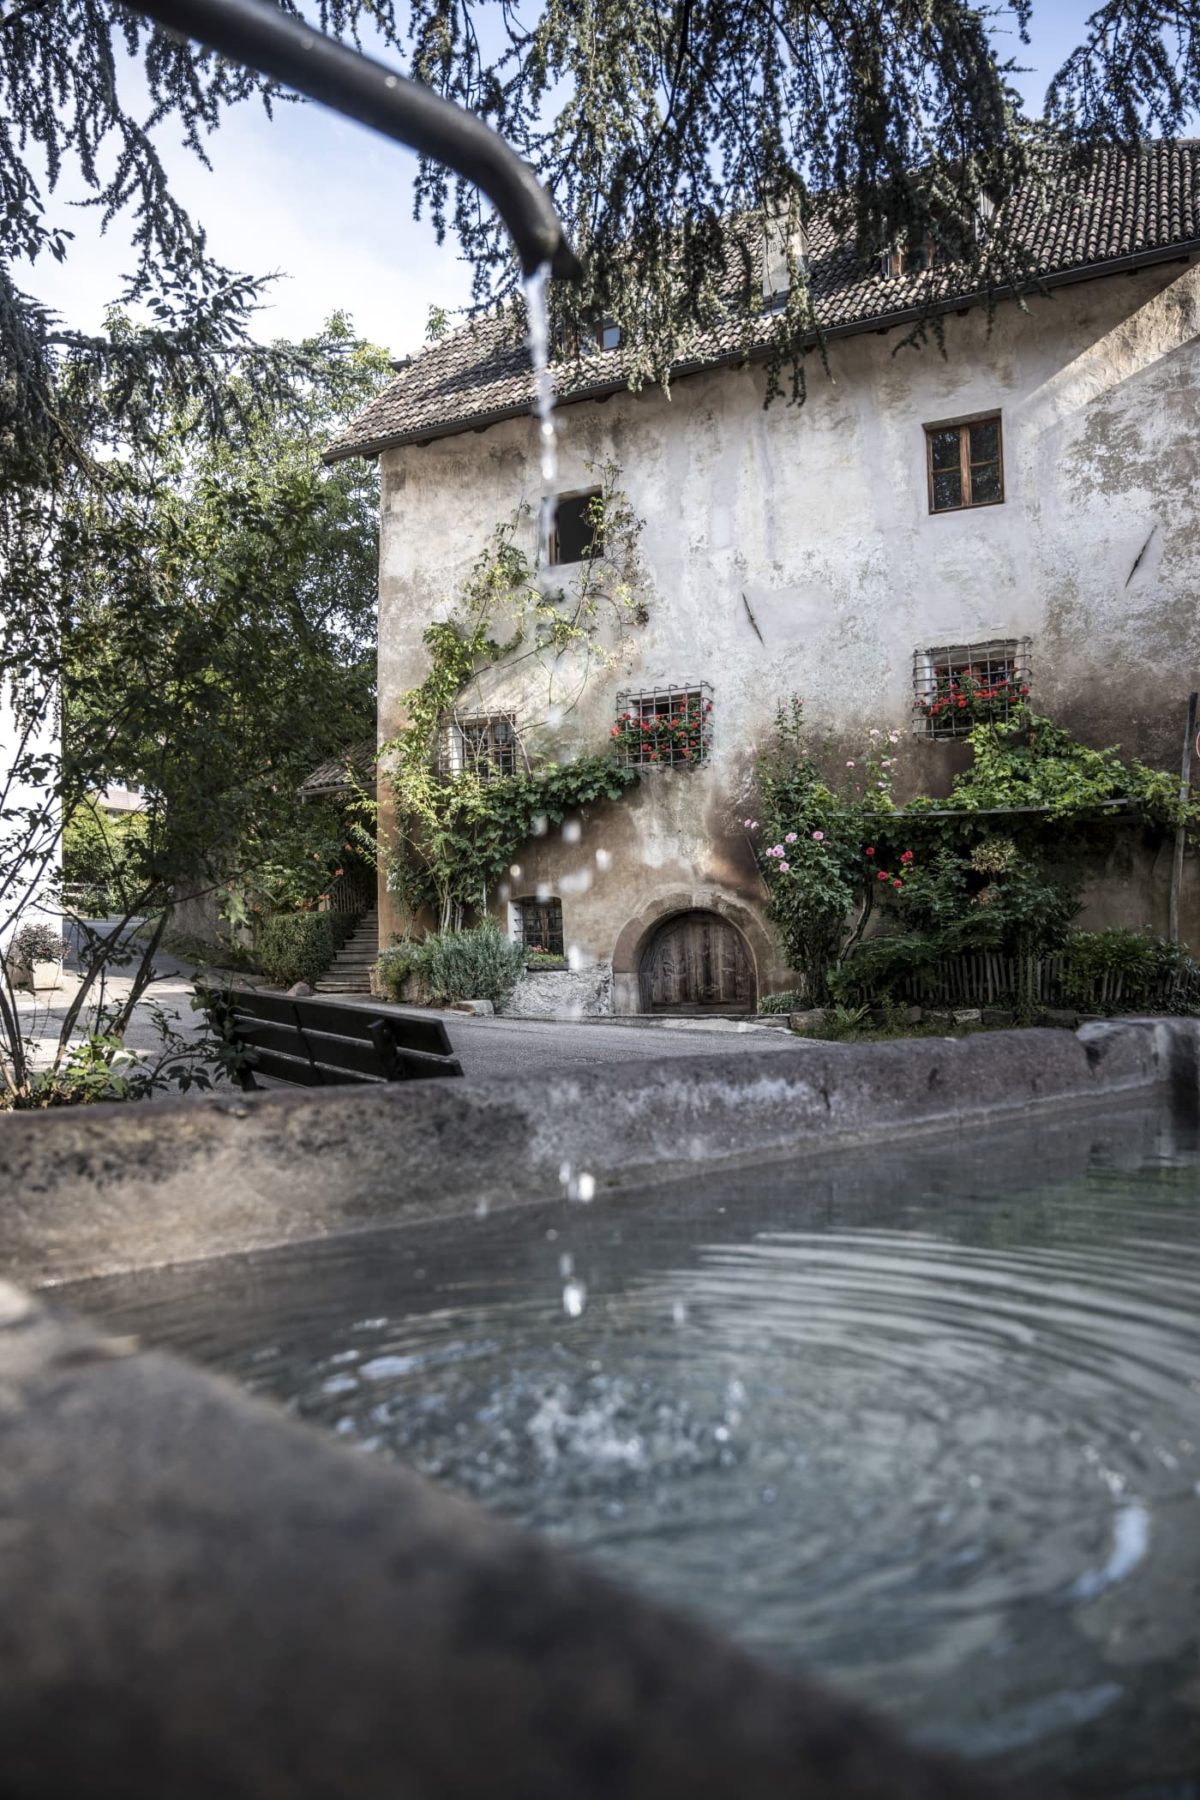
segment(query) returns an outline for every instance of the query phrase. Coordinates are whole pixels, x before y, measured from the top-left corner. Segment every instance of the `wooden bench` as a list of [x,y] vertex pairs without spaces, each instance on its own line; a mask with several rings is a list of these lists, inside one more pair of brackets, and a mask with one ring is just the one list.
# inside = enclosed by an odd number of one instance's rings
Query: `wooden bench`
[[249,1091],[260,1087],[256,1075],[291,1085],[312,1086],[370,1084],[463,1075],[443,1022],[384,1005],[356,1007],[321,998],[295,998],[246,988],[205,992],[205,1008],[225,1037],[249,1053],[250,1060],[235,1072],[236,1079]]

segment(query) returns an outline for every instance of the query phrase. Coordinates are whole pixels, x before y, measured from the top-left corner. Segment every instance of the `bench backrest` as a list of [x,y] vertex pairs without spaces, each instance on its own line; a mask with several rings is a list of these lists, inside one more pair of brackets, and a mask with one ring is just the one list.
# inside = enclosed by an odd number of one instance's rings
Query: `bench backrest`
[[252,1053],[253,1062],[240,1077],[244,1086],[254,1086],[254,1073],[292,1084],[314,1086],[372,1083],[461,1075],[444,1023],[388,1007],[362,1008],[317,998],[301,999],[243,988],[206,993],[207,1007],[236,1041]]

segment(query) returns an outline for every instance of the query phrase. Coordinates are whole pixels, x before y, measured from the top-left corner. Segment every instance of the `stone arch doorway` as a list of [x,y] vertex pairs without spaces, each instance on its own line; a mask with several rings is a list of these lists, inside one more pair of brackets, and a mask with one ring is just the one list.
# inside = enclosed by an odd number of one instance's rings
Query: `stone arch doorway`
[[667,916],[648,937],[642,950],[638,970],[642,1011],[691,1015],[753,1012],[756,1004],[756,985],[753,959],[741,931],[718,913],[705,910],[689,910]]

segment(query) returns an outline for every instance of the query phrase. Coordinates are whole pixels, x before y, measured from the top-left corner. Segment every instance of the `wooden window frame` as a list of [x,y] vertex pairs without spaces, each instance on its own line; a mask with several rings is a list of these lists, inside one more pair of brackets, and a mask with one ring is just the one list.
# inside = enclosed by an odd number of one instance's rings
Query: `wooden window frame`
[[[1006,490],[1002,413],[998,409],[964,418],[924,425],[926,454],[928,508],[930,515],[938,516],[1005,504]],[[995,499],[977,501],[973,498],[963,498],[958,506],[936,506],[934,490],[933,440],[936,435],[956,430],[959,435],[959,465],[960,491],[964,496],[973,494],[971,471],[974,466],[990,466],[991,458],[985,464],[973,465],[970,459],[970,432],[972,427],[995,421],[997,427],[999,494]],[[940,475],[948,470],[937,470]]]
[[[516,941],[528,950],[538,949],[549,955],[565,956],[565,941],[562,902],[560,896],[552,895],[543,900],[534,896],[524,895],[512,900],[514,933]],[[533,943],[527,934],[526,909],[536,909],[546,913],[549,928],[539,935],[548,941]],[[557,909],[557,929],[552,922],[555,909]],[[552,941],[557,937],[557,945]]]

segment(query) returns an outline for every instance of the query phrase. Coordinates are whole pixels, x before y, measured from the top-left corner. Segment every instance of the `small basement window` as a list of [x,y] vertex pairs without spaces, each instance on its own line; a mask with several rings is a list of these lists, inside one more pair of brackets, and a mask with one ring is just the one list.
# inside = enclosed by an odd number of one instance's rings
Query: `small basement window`
[[516,772],[518,740],[515,717],[509,713],[452,719],[442,730],[438,761],[439,773],[449,776],[469,772],[484,780],[511,775]]
[[617,718],[610,734],[626,766],[644,767],[695,766],[708,762],[711,753],[713,700],[711,688],[706,682],[617,695]]
[[1001,503],[1004,497],[1001,415],[995,414],[948,426],[925,426],[930,512],[935,513]]
[[914,652],[914,702],[915,728],[921,736],[941,738],[966,736],[975,725],[985,722],[1006,723],[1014,709],[1027,701],[1031,683],[1030,638],[1021,638],[925,649]]
[[603,555],[602,500],[601,490],[596,489],[583,494],[560,497],[557,502],[554,527],[551,535],[550,560],[551,564],[566,564],[595,558]]
[[564,954],[563,918],[561,900],[557,898],[545,900],[526,898],[513,901],[515,937],[527,952],[539,951],[560,956]]

